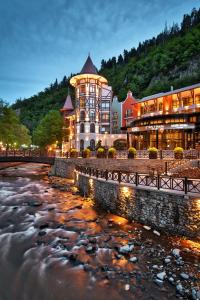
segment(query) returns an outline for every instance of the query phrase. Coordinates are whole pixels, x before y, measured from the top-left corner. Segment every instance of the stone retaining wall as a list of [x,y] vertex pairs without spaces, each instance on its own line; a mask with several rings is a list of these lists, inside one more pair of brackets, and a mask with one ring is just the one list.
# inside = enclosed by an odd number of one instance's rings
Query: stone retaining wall
[[52,174],[63,177],[69,176],[69,178],[73,178],[73,170],[75,169],[75,165],[84,166],[106,170],[126,171],[144,173],[148,173],[152,168],[158,172],[163,173],[165,169],[165,162],[162,160],[151,159],[153,160],[141,159],[99,159],[92,158],[86,159],[78,158],[74,159],[72,158],[68,159],[62,158],[56,158],[55,161],[54,166],[52,169]]
[[103,209],[107,210],[131,220],[136,220],[144,224],[149,225],[160,230],[167,231],[176,234],[182,234],[187,236],[200,238],[200,200],[197,198],[160,191],[147,190],[139,188],[125,186],[121,184],[117,184],[110,181],[105,181],[101,179],[90,178],[85,175],[76,173],[76,184],[85,196],[88,196],[95,199],[95,202],[99,204]]

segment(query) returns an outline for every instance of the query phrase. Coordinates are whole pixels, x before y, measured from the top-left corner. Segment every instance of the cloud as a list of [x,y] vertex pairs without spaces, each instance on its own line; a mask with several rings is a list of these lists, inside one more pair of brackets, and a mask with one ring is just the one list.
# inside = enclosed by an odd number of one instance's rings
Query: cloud
[[[101,59],[119,55],[125,49],[129,49],[134,46],[137,46],[138,42],[151,37],[162,30],[166,20],[170,25],[174,21],[180,21],[183,14],[199,4],[199,0],[181,1],[183,0],[153,0],[149,1],[145,0],[112,0],[108,1],[98,0],[36,0],[32,1],[22,0],[9,0],[0,2],[0,57],[1,83],[6,82],[12,84],[27,84],[34,91],[40,88],[41,84],[47,82],[52,82],[56,77],[60,78],[73,72],[79,72],[89,51],[90,51],[95,63],[99,68]],[[2,91],[9,96],[9,89]],[[16,98],[21,96],[16,93]],[[31,89],[29,91],[31,96]]]

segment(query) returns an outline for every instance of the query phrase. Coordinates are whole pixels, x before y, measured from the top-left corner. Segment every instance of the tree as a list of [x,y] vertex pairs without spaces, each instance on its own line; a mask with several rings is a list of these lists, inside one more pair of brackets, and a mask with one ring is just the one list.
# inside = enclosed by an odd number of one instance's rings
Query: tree
[[36,128],[33,133],[33,143],[41,147],[41,148],[45,148],[49,145],[56,144],[57,140],[60,145],[62,141],[62,135],[63,129],[62,131],[63,125],[63,121],[59,111],[53,110],[51,110],[40,122],[38,126]]
[[22,144],[30,145],[31,143],[31,139],[28,128],[27,127],[21,124],[19,118],[16,114],[15,111],[10,108],[6,103],[1,100],[0,101],[0,141],[8,148],[14,145],[19,148]]

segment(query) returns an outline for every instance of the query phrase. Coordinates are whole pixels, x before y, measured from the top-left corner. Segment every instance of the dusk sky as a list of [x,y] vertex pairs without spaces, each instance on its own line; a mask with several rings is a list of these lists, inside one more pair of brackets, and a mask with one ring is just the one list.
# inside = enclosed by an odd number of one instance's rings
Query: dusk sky
[[22,0],[8,0],[0,2],[0,35],[1,39],[0,50],[0,98],[11,103],[17,99],[31,96],[41,91],[57,78],[61,80],[64,75],[69,75],[80,71],[89,51],[95,65],[99,68],[102,59],[107,59],[120,54],[125,49],[129,49],[137,46],[139,42],[152,37],[162,31],[166,23],[171,26],[174,21],[180,23],[184,13],[190,13],[193,7],[199,8],[200,0],[112,0],[108,1],[100,0]]

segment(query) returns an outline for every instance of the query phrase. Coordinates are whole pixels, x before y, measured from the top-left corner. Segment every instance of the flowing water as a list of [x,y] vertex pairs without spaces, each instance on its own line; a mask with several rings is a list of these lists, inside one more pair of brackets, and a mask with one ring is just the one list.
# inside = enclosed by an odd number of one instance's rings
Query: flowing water
[[[25,164],[8,168],[0,171],[0,300],[78,300],[93,299],[98,300],[107,298],[112,300],[133,299],[176,299],[176,286],[170,284],[167,280],[160,286],[155,283],[156,274],[164,270],[170,275],[178,278],[180,272],[184,271],[190,274],[192,286],[198,289],[199,283],[199,243],[162,234],[158,236],[151,231],[145,230],[140,224],[130,223],[125,219],[100,211],[90,199],[86,199],[74,191],[54,189],[45,176],[48,170],[46,166],[38,164]],[[167,266],[163,265],[163,259],[170,254],[173,248],[181,248],[185,266],[177,265],[176,259],[171,256],[171,263]],[[121,253],[120,247],[127,244],[135,246],[131,252]],[[183,282],[182,284],[189,289],[191,284]],[[130,261],[132,256],[136,257],[136,262]]]

